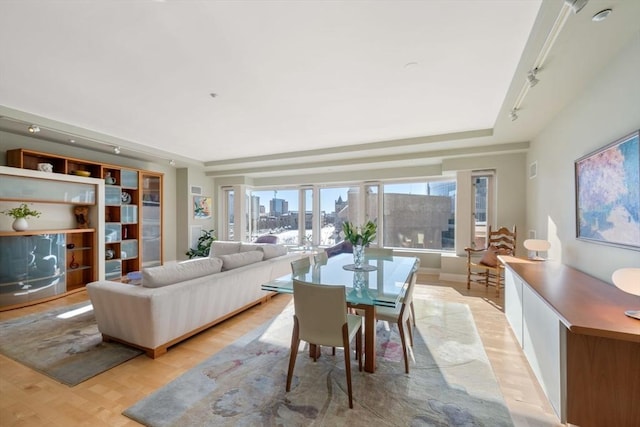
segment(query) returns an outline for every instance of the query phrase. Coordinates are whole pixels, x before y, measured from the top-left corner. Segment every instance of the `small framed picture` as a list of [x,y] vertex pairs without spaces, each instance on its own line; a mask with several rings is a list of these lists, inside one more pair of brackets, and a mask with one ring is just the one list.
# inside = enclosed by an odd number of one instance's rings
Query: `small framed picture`
[[208,219],[212,217],[212,197],[197,196],[193,196],[193,210],[195,219]]

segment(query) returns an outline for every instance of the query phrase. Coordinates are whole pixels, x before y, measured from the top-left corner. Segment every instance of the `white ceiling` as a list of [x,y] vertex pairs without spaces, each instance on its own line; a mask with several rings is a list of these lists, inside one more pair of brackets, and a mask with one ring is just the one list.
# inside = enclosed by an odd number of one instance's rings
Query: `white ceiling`
[[[153,156],[204,163],[211,174],[262,173],[312,167],[325,171],[331,164],[366,158],[360,166],[428,163],[445,152],[477,145],[505,149],[502,145],[530,140],[548,120],[574,96],[638,28],[640,9],[636,0],[591,1],[580,14],[571,15],[539,76],[541,83],[528,93],[518,121],[512,122],[506,117],[561,7],[562,0],[286,1],[65,1],[3,0],[0,4],[0,108],[0,127],[13,132],[24,132],[23,122],[12,120],[41,119],[39,124],[66,141],[69,135],[112,143]],[[590,22],[594,12],[613,5],[615,11],[608,20],[597,24]],[[603,52],[592,51],[603,43]]]

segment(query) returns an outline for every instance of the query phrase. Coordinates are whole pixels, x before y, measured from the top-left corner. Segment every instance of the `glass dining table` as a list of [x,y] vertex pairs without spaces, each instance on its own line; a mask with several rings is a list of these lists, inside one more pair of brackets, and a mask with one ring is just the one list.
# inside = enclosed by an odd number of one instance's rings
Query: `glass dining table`
[[[417,266],[417,257],[366,255],[363,269],[355,269],[353,265],[353,254],[340,254],[328,259],[326,263],[313,264],[307,269],[294,275],[290,274],[276,279],[262,285],[262,290],[293,294],[293,278],[306,282],[330,286],[335,285],[344,285],[346,289],[346,299],[349,307],[356,308],[364,311],[365,350],[364,363],[364,369],[368,372],[375,372],[376,364],[375,358],[376,338],[376,306],[396,307],[400,302],[408,285],[412,273]],[[317,349],[312,345],[310,349],[313,353]]]

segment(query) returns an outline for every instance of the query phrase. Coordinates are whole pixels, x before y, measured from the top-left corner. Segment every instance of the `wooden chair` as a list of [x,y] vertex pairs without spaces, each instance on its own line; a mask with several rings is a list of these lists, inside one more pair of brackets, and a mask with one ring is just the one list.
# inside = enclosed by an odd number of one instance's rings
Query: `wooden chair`
[[[504,267],[497,257],[499,255],[508,255],[515,256],[516,248],[516,227],[515,224],[512,231],[505,227],[501,227],[496,231],[492,231],[491,226],[488,227],[487,240],[487,246],[483,249],[465,248],[467,255],[467,289],[470,289],[471,283],[484,284],[487,289],[490,285],[496,287],[496,296],[499,296],[501,287],[504,286]],[[483,255],[478,261],[477,256],[481,254]]]
[[290,392],[292,378],[299,345],[301,340],[318,345],[344,348],[345,369],[349,402],[349,407],[353,409],[350,351],[350,342],[356,337],[356,358],[358,359],[359,371],[362,371],[362,317],[355,315],[347,314],[346,293],[345,286],[332,286],[311,284],[294,279],[293,283],[294,307],[295,311],[289,364],[285,391]]

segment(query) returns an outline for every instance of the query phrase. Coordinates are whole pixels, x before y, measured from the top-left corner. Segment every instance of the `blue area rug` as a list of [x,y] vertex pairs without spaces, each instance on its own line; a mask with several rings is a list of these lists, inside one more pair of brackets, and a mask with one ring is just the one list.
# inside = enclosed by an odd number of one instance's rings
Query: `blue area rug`
[[410,373],[405,375],[401,347],[396,327],[378,321],[377,370],[374,374],[358,371],[356,361],[352,366],[354,409],[349,409],[342,349],[336,349],[336,356],[331,356],[331,349],[326,349],[315,364],[305,350],[298,353],[291,392],[285,393],[285,386],[292,326],[292,305],[270,322],[247,335],[125,411],[125,415],[147,426],[319,426],[512,426],[512,422],[467,305],[438,301],[416,300],[417,324],[414,334],[414,362],[410,362]]
[[74,386],[143,353],[142,351],[116,343],[104,343],[98,329],[90,302],[86,302],[71,306],[0,322],[0,353],[5,355],[66,385]]

